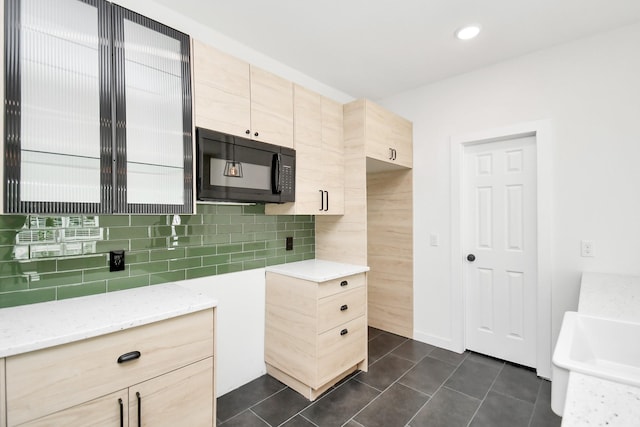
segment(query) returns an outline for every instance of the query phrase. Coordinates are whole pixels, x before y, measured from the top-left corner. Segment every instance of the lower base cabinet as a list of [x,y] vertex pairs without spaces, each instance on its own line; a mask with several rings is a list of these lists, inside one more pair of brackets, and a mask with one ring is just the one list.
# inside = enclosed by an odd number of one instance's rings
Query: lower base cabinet
[[37,427],[66,426],[134,427],[215,426],[214,359],[214,308],[114,333],[6,358],[6,385],[7,425]]
[[368,371],[367,346],[366,291],[366,274],[362,273],[320,282],[311,281],[274,273],[266,272],[266,303],[265,358],[267,373],[303,395],[309,400],[313,400],[349,374],[357,370]]

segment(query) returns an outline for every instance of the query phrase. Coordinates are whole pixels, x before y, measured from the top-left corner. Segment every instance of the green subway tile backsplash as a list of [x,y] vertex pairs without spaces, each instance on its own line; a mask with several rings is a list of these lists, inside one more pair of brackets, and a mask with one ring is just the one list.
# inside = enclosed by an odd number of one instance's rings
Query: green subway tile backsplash
[[[88,295],[252,269],[315,258],[315,218],[308,215],[295,216],[291,215],[271,216],[264,214],[264,205],[226,205],[198,204],[195,215],[178,215],[179,221],[172,215],[102,215],[98,217],[27,215],[0,215],[0,308]],[[102,240],[95,241],[95,253],[75,256],[53,256],[37,259],[16,259],[16,245],[20,231],[24,239],[25,224],[34,228],[44,226],[48,233],[51,225],[65,228],[67,240],[72,227],[91,227],[93,219],[102,231]],[[124,271],[109,272],[109,250],[125,250],[126,267]],[[294,251],[285,251],[285,237],[294,237]],[[58,243],[65,235],[54,230],[50,244]]]

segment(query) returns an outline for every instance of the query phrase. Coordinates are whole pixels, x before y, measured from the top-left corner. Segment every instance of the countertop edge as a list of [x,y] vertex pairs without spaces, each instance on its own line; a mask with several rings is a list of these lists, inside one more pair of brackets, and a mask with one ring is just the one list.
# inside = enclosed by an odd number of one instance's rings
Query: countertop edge
[[304,280],[315,282],[323,282],[357,274],[368,272],[371,269],[367,266],[342,263],[332,261],[320,260],[308,260],[291,263],[282,264],[266,267],[265,271]]
[[[21,325],[8,331],[0,325],[0,336],[4,341],[0,348],[0,359],[52,347],[71,343],[104,335],[216,307],[218,303],[215,299],[175,284],[164,284],[109,293],[76,298],[68,300],[49,302],[3,309],[26,316],[31,315],[35,318],[24,321],[24,331],[19,330]],[[117,304],[130,296],[135,299],[132,303],[144,304],[144,300],[151,292],[166,291],[170,294],[182,295],[190,301],[184,302],[169,301],[168,307],[162,307],[157,310],[155,305],[149,310],[126,317],[114,319],[112,315],[100,316],[87,322],[86,326],[71,326],[66,329],[62,327],[60,333],[34,332],[30,333],[29,326],[37,325],[38,321],[36,310],[50,310],[43,314],[48,328],[58,326],[49,324],[56,321],[50,318],[58,315],[62,317],[65,308],[87,304],[104,304],[108,309],[108,304]]]

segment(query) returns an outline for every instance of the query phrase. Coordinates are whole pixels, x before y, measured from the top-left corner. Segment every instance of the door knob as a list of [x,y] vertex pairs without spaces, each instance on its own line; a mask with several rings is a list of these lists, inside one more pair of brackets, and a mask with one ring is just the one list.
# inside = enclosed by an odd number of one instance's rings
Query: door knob
[[471,262],[475,261],[476,258],[474,254],[469,254],[467,255],[467,259],[470,263]]

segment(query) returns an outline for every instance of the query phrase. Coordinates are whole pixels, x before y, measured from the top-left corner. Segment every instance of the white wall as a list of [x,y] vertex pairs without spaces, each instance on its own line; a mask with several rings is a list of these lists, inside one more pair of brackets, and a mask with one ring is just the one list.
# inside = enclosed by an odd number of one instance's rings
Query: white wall
[[[415,265],[414,296],[416,337],[439,343],[450,341],[456,335],[452,328],[450,260],[450,141],[452,136],[544,119],[551,119],[551,168],[547,171],[553,184],[552,207],[552,338],[554,347],[564,311],[576,309],[581,271],[596,271],[640,275],[640,52],[640,23],[587,39],[549,49],[400,94],[380,101],[382,105],[412,120],[414,124],[414,218]],[[595,241],[595,258],[580,258],[580,239],[589,239]],[[438,247],[428,246],[429,233],[439,234],[442,242]]]
[[255,269],[246,271],[177,282],[182,286],[204,294],[218,300],[216,326],[215,324],[216,342],[216,395],[220,396],[266,373],[266,367],[264,361],[265,290],[265,269]]

